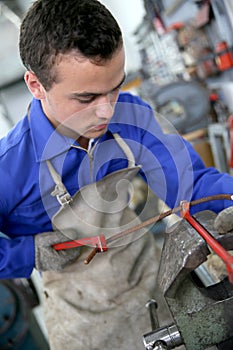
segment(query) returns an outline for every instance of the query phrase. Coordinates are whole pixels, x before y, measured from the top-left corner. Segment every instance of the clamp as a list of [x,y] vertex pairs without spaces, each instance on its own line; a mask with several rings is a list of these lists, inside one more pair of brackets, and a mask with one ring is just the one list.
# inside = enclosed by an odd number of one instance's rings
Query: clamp
[[[156,293],[160,304],[159,311],[168,308],[170,315],[165,314],[167,325],[161,327],[156,320],[152,323],[152,331],[143,335],[143,342],[146,350],[174,349],[183,344],[187,350],[203,350],[215,345],[219,349],[233,349],[233,315],[232,256],[224,249],[233,250],[233,231],[221,236],[213,227],[216,214],[208,210],[197,213],[193,218],[188,209],[193,204],[183,201],[180,206],[179,211],[184,220],[180,220],[179,225],[175,225],[173,230],[169,230],[165,236],[157,279],[157,288]],[[223,275],[220,280],[206,281],[204,276],[195,272],[204,263],[211,252],[210,247],[226,264],[228,275],[228,279]],[[150,314],[154,315],[156,304]],[[164,324],[163,316],[158,313]],[[154,307],[151,301],[148,306]],[[155,330],[154,324],[158,326]]]

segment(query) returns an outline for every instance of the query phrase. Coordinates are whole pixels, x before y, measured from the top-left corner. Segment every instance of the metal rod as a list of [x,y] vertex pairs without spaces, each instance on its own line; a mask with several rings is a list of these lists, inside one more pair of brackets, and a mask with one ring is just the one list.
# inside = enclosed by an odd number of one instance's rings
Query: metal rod
[[[106,243],[108,244],[114,241],[127,235],[143,228],[157,222],[170,215],[181,211],[181,205],[173,209],[171,209],[161,214],[151,218],[139,224],[124,231],[118,233],[114,235],[107,239],[106,238]],[[214,195],[205,197],[195,200],[194,200],[189,203],[191,207],[192,206],[202,203],[215,200],[233,200],[233,195],[231,194],[217,194],[219,195]],[[93,259],[97,252],[95,248],[93,250],[85,260],[84,263],[87,264]]]
[[152,330],[152,331],[157,329],[158,327],[159,329],[159,323],[157,314],[157,310],[156,312],[158,306],[157,302],[153,299],[151,299],[146,303],[146,307],[149,311],[151,324]]

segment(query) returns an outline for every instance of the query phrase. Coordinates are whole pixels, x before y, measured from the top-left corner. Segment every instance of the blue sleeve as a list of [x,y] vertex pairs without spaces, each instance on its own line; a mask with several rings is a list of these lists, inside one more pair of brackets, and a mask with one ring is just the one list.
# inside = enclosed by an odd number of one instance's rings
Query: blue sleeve
[[[212,167],[207,168],[200,157],[194,149],[191,144],[186,141],[178,134],[164,134],[158,125],[154,118],[148,118],[147,125],[143,125],[142,142],[143,147],[138,147],[138,160],[142,167],[142,175],[155,194],[161,199],[171,208],[179,206],[181,201],[185,200],[189,202],[194,200],[213,195],[222,194],[233,194],[233,177],[225,173],[221,173],[216,169]],[[192,213],[204,210],[211,210],[217,213],[227,207],[233,205],[232,200],[220,200],[216,201],[211,201],[192,207]]]
[[[7,163],[1,156],[0,179],[1,177],[0,188],[0,195],[1,193],[0,202],[0,279],[23,278],[28,278],[31,274],[35,264],[34,233],[31,228],[27,230],[27,226],[24,221],[24,217],[20,218],[17,214],[13,217],[14,208],[19,202],[21,198],[20,196],[23,190],[14,177],[10,175],[13,168],[19,179],[21,172],[17,172],[17,168],[14,163]],[[3,155],[4,153],[1,148],[2,144],[1,142],[0,147]],[[17,184],[20,189],[19,191],[17,188]]]
[[[138,164],[142,166],[140,173],[154,193],[161,199],[171,208],[179,206],[181,201],[185,200],[189,202],[198,199],[209,196],[220,194],[233,194],[233,177],[225,173],[221,173],[216,169],[212,167],[206,168],[201,158],[189,142],[185,141],[176,131],[174,127],[164,118],[146,104],[139,98],[125,93],[120,96],[120,102],[130,102],[121,106],[121,111],[124,116],[121,129],[121,135],[126,139],[129,144],[130,148],[134,150],[135,158]],[[191,208],[192,213],[204,210],[210,210],[218,212],[229,206],[233,206],[233,201],[221,200],[204,203],[200,205],[196,205]]]
[[28,278],[31,274],[34,267],[35,257],[34,240],[33,236],[23,236],[12,239],[10,239],[0,234],[0,279],[23,278]]
[[[186,146],[189,152],[190,156],[192,160],[193,174],[193,191],[192,200],[204,197],[221,194],[228,194],[233,195],[233,177],[226,173],[220,173],[216,168],[212,167],[205,167],[202,160],[190,144],[186,142]],[[211,201],[198,205],[193,208],[192,212],[195,212],[205,210],[211,210],[217,213],[229,206],[233,206],[233,201],[221,200]]]

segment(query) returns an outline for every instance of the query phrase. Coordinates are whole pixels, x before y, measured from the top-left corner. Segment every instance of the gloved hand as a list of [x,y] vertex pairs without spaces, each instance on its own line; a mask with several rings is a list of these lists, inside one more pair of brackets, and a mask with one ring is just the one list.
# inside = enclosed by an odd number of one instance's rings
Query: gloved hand
[[35,235],[34,239],[35,245],[35,266],[37,270],[44,271],[53,270],[57,271],[61,270],[66,266],[72,263],[76,259],[77,259],[81,252],[81,247],[77,247],[69,249],[57,251],[52,247],[53,244],[69,241],[69,239],[59,231],[52,232],[48,232],[42,233]]
[[232,206],[230,207],[229,207],[220,212],[215,219],[214,223],[214,227],[218,232],[219,234],[223,234],[233,230],[233,206]]

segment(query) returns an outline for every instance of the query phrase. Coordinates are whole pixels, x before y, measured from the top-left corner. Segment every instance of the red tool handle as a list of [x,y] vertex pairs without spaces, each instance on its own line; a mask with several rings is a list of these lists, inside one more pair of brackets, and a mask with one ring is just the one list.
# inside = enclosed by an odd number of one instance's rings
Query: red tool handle
[[196,219],[191,216],[189,211],[190,205],[188,202],[182,202],[181,205],[181,216],[187,220],[190,224],[203,238],[206,242],[212,249],[224,262],[225,263],[228,274],[228,278],[230,283],[233,284],[233,258],[213,236],[199,223]]
[[89,246],[94,247],[96,248],[98,252],[103,252],[108,250],[105,237],[103,234],[98,235],[100,236],[89,237],[81,238],[83,239],[69,241],[56,244],[53,245],[53,248],[58,251],[59,250],[61,250],[73,248],[81,246]]

